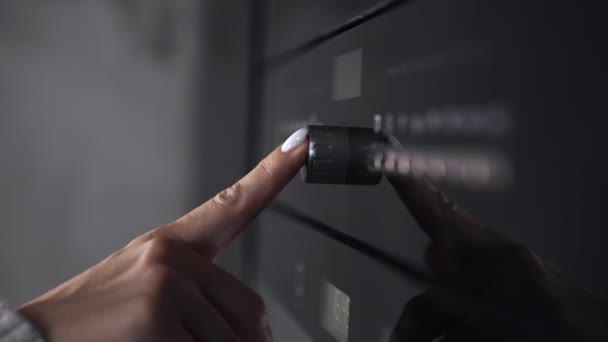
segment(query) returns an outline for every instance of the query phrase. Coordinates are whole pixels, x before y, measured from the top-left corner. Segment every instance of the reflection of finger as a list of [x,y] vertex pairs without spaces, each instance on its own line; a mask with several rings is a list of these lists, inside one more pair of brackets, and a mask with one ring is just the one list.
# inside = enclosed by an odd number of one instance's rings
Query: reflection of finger
[[161,232],[153,233],[156,235],[163,234],[183,240],[196,252],[209,259],[213,259],[221,249],[233,239],[268,205],[299,171],[306,159],[306,144],[301,144],[288,152],[284,152],[279,148],[266,157],[262,162],[247,175],[230,187],[186,215],[173,224],[160,228]]
[[196,289],[185,288],[180,291],[178,306],[180,309],[180,318],[188,332],[193,336],[195,341],[238,341],[239,339],[237,335],[221,315]]
[[188,328],[184,326],[179,317],[175,317],[174,319],[170,320],[164,320],[162,329],[158,332],[154,332],[154,336],[150,336],[146,341],[157,342],[171,341],[182,342],[192,342],[199,341],[194,339],[193,334],[187,330]]
[[438,278],[436,283],[431,286],[426,292],[414,298],[407,303],[393,333],[393,341],[430,341],[449,332],[466,317],[480,306],[482,295],[488,283],[488,276],[483,273],[482,265],[475,264],[467,266],[456,272],[450,272]]
[[462,325],[457,327],[446,335],[446,336],[439,340],[439,342],[496,342],[497,340],[488,337],[483,335],[480,331],[481,327],[475,328],[470,328],[472,327]]
[[[242,338],[246,337],[247,341],[264,342],[272,340],[264,303],[260,296],[233,276],[189,249],[183,242],[163,237],[157,237],[149,240],[143,244],[141,252],[152,264],[164,265],[197,286],[197,292],[204,297],[227,323],[236,334]],[[181,303],[182,307],[189,308],[189,312],[196,312],[196,307],[191,307],[192,302]],[[184,299],[192,298],[194,302],[197,300],[193,294]],[[190,289],[186,288],[179,293],[188,293]],[[207,313],[204,317],[212,316]],[[208,340],[222,340],[212,338]],[[208,339],[199,339],[204,342]]]
[[439,337],[447,333],[458,321],[457,319],[438,306],[430,293],[427,292],[415,297],[407,303],[399,319],[391,336],[391,342],[400,342],[404,341],[419,342],[430,342]]
[[563,272],[550,262],[540,259],[540,257],[537,257],[539,264],[550,274],[556,279],[565,283],[568,284],[574,288],[578,288],[582,285],[579,284],[571,278],[565,275]]
[[208,301],[213,304],[238,335],[244,340],[254,342],[265,342],[272,341],[272,334],[269,323],[267,311],[263,300],[259,295],[236,278],[212,263],[207,263],[201,270],[201,291]]
[[428,181],[406,177],[394,177],[388,177],[400,197],[420,226],[430,238],[451,253],[462,254],[474,253],[488,246],[506,240],[494,232],[486,229],[477,221],[458,207]]
[[456,266],[450,256],[446,251],[446,250],[433,241],[431,241],[426,247],[424,256],[426,264],[434,275],[439,276],[447,274],[456,270]]

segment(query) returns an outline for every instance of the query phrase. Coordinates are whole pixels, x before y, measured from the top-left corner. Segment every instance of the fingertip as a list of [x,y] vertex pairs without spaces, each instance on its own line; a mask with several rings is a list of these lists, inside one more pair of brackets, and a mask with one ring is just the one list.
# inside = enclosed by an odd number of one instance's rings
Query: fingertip
[[214,197],[178,220],[179,225],[172,229],[174,233],[188,244],[193,247],[195,251],[209,259],[213,259],[226,245],[242,232],[259,213],[268,206],[287,184],[293,179],[305,162],[307,153],[306,138],[290,148],[289,152],[283,152],[282,146],[278,147],[267,156],[250,172],[234,184],[219,193]]
[[448,251],[461,253],[478,250],[488,244],[489,231],[483,228],[480,223],[459,207],[429,181],[424,179],[409,177],[394,177],[388,177],[398,195],[420,227],[430,238]]
[[285,152],[285,143],[278,147],[264,158],[259,163],[251,172],[241,179],[240,183],[268,183],[267,187],[281,189],[300,171],[307,159],[307,137],[302,141],[294,146],[290,146],[287,152]]
[[[307,159],[308,143],[308,136],[304,134],[303,138],[300,136],[301,132],[307,132],[307,128],[297,131],[280,146],[278,147],[263,159],[260,162],[256,168],[242,179],[242,181],[248,180],[249,181],[259,179],[265,174],[270,177],[270,186],[274,188],[278,187],[281,189],[290,182],[304,165]],[[256,171],[261,171],[262,175],[258,175]],[[288,141],[292,139],[298,142]]]
[[288,153],[293,150],[297,147],[301,146],[307,140],[308,134],[308,128],[301,128],[288,137],[281,147],[281,151],[284,153]]

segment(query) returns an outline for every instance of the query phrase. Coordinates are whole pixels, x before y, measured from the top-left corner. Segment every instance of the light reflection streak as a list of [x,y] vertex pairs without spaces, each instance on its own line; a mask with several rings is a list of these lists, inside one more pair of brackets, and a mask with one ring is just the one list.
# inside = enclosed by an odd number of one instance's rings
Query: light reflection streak
[[376,151],[370,169],[388,174],[419,178],[428,178],[434,181],[443,182],[475,189],[498,190],[510,185],[513,179],[513,173],[512,166],[508,159],[498,151],[484,150],[456,150],[448,148],[435,148],[431,149],[411,146],[393,147]]

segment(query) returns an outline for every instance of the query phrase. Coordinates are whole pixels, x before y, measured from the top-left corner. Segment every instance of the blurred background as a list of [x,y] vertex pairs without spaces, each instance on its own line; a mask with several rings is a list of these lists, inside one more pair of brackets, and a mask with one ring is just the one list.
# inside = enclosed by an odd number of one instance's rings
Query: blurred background
[[[244,149],[238,124],[227,128],[223,120],[243,111],[245,105],[239,97],[246,87],[246,22],[238,21],[214,28],[223,32],[221,41],[203,40],[210,35],[201,33],[222,19],[222,9],[216,4],[191,0],[170,1],[166,0],[64,1],[0,1],[0,208],[0,295],[15,306],[47,290],[99,261],[141,233],[178,217],[224,184],[228,184],[243,172],[245,160],[230,154],[231,148]],[[231,94],[232,102],[215,110],[212,124],[234,137],[223,146],[227,156],[213,161],[228,166],[222,173],[213,172],[211,164],[207,171],[200,164],[206,140],[196,126],[202,124],[204,74],[203,61],[207,59],[206,52],[214,45],[215,68],[211,71],[223,75],[212,83],[211,94]],[[237,11],[223,12],[239,19],[238,1],[230,1]],[[201,18],[210,12],[214,13],[204,25]],[[207,189],[205,178],[215,180]]]

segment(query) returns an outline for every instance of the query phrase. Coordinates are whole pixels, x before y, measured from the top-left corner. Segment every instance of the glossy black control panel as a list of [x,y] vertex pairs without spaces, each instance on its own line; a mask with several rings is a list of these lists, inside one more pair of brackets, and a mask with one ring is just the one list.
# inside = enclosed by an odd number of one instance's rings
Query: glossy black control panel
[[[608,268],[594,224],[601,220],[601,189],[606,189],[605,166],[602,148],[608,121],[601,113],[605,107],[601,74],[606,71],[601,45],[603,30],[596,6],[571,6],[548,1],[427,0],[409,2],[347,31],[265,74],[260,153],[280,144],[293,131],[311,124],[344,127],[365,127],[395,139],[398,144],[388,144],[370,160],[371,171],[397,176],[429,178],[484,224],[525,243],[575,277],[602,293],[608,293],[608,279],[585,268],[586,263]],[[325,288],[336,293],[336,309],[344,310],[348,301],[349,325],[347,341],[382,341],[406,300],[415,295],[420,284],[344,244],[318,234],[304,223],[271,213],[262,218],[260,279],[276,292],[315,340],[344,342],[344,327],[324,323]],[[297,179],[278,197],[281,203],[414,266],[423,267],[422,254],[428,241],[385,180],[373,187],[309,184]],[[332,5],[310,6],[309,11],[331,11]],[[339,314],[336,321],[344,322],[344,316]]]
[[330,1],[320,0],[270,0],[266,2],[267,6],[265,14],[267,20],[265,24],[267,43],[266,55],[270,57],[293,48],[306,41],[313,39],[317,36],[349,20],[377,3],[377,0],[334,0]]

